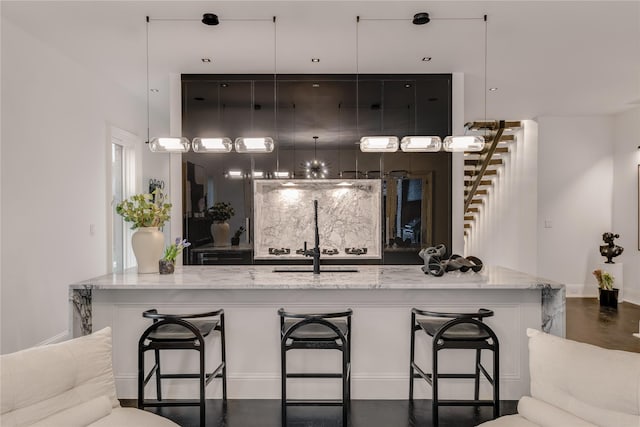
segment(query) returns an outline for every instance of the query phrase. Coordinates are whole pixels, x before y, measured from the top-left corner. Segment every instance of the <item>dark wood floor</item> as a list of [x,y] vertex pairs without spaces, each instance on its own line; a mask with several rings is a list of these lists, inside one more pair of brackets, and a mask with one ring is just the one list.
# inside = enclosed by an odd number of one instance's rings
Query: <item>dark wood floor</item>
[[[627,303],[619,304],[618,309],[600,308],[597,298],[568,298],[567,303],[567,338],[612,349],[640,352],[640,339],[631,335],[637,332],[640,319],[640,306]],[[432,426],[431,417],[431,402],[427,400],[416,400],[412,406],[407,400],[354,400],[352,404],[351,419],[351,427],[397,427]],[[207,426],[226,427],[281,427],[280,400],[229,400],[227,411],[223,411],[220,400],[208,400],[207,405]],[[293,407],[288,410],[287,427],[325,427],[342,426],[340,408],[322,407]],[[482,408],[451,407],[440,409],[440,427],[459,427],[474,426],[492,418],[490,408]],[[199,426],[198,408],[155,408],[157,413],[167,417],[184,427]],[[516,412],[517,401],[502,401],[501,414],[511,414]],[[136,400],[122,400],[123,406],[135,406]]]
[[638,332],[640,317],[640,306],[625,302],[618,304],[618,309],[600,308],[597,298],[567,298],[567,323],[566,334],[567,338],[577,341],[596,345],[604,348],[636,352],[640,353],[640,339],[631,335]]
[[[410,406],[408,400],[352,400],[350,427],[431,427],[431,400],[417,400]],[[207,426],[226,427],[281,427],[280,400],[243,400],[229,400],[226,414],[222,409],[221,400],[208,400],[206,409],[207,413]],[[289,407],[287,415],[287,427],[335,427],[342,426],[341,407]],[[492,408],[484,407],[477,410],[470,407],[441,407],[439,427],[468,427],[475,426],[492,418]],[[148,408],[170,419],[184,427],[199,427],[198,408],[174,408]],[[517,401],[504,401],[501,407],[501,414],[512,414],[516,412]],[[135,400],[122,400],[123,406],[135,406]]]

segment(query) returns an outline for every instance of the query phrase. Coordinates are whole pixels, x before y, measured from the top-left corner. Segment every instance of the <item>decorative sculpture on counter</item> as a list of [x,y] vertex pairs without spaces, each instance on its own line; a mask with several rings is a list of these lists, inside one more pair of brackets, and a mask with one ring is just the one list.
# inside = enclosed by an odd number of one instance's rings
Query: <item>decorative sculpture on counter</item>
[[446,272],[457,271],[466,272],[470,270],[477,272],[481,271],[483,267],[482,261],[478,258],[473,256],[463,257],[454,253],[448,258],[444,258],[447,251],[444,243],[436,246],[423,249],[419,252],[419,256],[424,259],[424,264],[421,268],[425,274],[429,274],[438,277],[442,276]]
[[617,234],[614,234],[610,232],[605,232],[602,237],[606,245],[600,245],[599,249],[601,255],[607,258],[606,263],[612,264],[616,263],[611,259],[618,256],[624,251],[624,248],[615,244],[613,239],[621,237]]

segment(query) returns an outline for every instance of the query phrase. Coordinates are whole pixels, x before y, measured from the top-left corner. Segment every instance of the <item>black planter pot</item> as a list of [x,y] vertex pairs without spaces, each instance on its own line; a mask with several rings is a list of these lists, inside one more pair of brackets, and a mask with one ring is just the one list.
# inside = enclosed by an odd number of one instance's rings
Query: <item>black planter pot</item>
[[609,307],[617,309],[618,301],[618,297],[619,289],[615,288],[611,290],[599,288],[599,299],[601,307]]
[[231,245],[234,246],[239,246],[240,238],[232,237],[231,240]]

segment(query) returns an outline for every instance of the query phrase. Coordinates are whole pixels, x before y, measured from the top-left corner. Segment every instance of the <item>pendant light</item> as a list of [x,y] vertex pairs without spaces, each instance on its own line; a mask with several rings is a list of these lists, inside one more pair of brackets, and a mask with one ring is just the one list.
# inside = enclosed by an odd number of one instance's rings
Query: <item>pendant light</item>
[[[364,136],[360,138],[360,150],[363,152],[393,152],[397,151],[400,142],[396,136]],[[359,112],[359,27],[360,17],[357,15],[356,24],[356,96],[357,122],[358,124]],[[383,115],[384,106],[381,113]]]
[[[444,150],[450,152],[478,152],[483,150],[485,145],[485,138],[481,136],[467,135],[460,136],[448,136],[444,139],[443,146]],[[484,111],[485,121],[486,123],[487,107],[487,14],[483,16],[484,23]]]
[[190,147],[190,143],[189,139],[182,137],[155,137],[150,140],[150,102],[149,95],[150,91],[149,78],[149,28],[150,20],[149,16],[146,16],[146,96],[147,118],[147,139],[150,151],[155,152],[160,152],[179,153],[188,152]]
[[[241,153],[271,153],[274,149],[274,140],[270,137],[237,137],[234,143],[236,152]],[[276,41],[277,34],[276,17],[273,16],[272,21],[274,25],[274,123],[274,130],[277,125],[277,98],[276,75],[277,70],[276,65],[277,44]],[[251,111],[252,123],[253,125],[253,115],[254,107]],[[252,87],[252,99],[254,95],[254,90]],[[252,101],[252,108],[255,104]]]
[[306,178],[311,179],[323,179],[327,177],[328,171],[326,163],[317,159],[317,144],[318,136],[314,136],[314,159],[305,163],[305,172]]

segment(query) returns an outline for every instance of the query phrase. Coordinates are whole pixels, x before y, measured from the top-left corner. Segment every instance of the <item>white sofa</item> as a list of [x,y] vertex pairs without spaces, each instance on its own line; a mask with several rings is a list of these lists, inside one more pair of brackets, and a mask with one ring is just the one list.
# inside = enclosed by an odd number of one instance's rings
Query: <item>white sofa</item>
[[121,408],[117,398],[112,366],[111,328],[105,328],[93,334],[57,344],[32,348],[10,354],[0,356],[0,426],[5,427],[35,426],[40,427],[173,427],[178,425],[167,419],[135,408]]
[[518,414],[503,417],[481,424],[482,427],[594,427],[640,427],[640,354],[606,349],[591,345],[568,340],[528,328],[529,344],[531,389],[531,397],[522,397],[518,404]]

